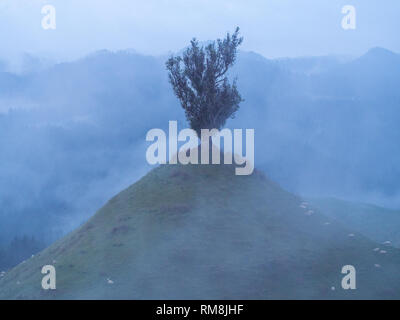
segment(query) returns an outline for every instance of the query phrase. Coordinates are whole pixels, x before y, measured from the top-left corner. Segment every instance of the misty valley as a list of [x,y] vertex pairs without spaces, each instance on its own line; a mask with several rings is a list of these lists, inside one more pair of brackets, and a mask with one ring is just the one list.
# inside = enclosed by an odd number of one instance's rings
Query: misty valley
[[[288,11],[285,2],[272,2],[277,15],[261,18],[277,28],[273,36],[246,23],[227,32],[214,30],[221,21],[215,17],[207,25],[197,26],[206,7],[196,3],[196,16],[188,14],[193,3],[152,4],[135,12],[135,23],[114,18],[126,13],[100,4],[84,16],[100,29],[94,36],[92,28],[81,28],[82,38],[67,16],[64,5],[47,4],[41,12],[45,19],[37,24],[31,45],[40,47],[52,43],[56,48],[61,34],[75,52],[60,56],[25,50],[18,57],[15,40],[0,53],[0,300],[161,300],[294,300],[400,299],[400,150],[399,145],[400,55],[390,40],[392,35],[379,29],[365,35],[366,25],[356,6],[345,6],[341,10],[304,20],[302,5]],[[182,305],[159,303],[153,314],[190,318],[194,314],[231,316],[229,304],[205,304],[196,308]],[[258,17],[259,11],[241,4],[222,1],[214,5],[226,15],[244,14],[248,17]],[[163,36],[156,41],[157,24],[144,28],[150,12],[155,14],[162,8],[171,15],[158,17]],[[190,23],[182,24],[169,10],[182,7]],[[14,3],[0,6],[4,19],[20,6]],[[136,44],[152,53],[131,49],[129,44]],[[382,32],[389,41],[377,41],[376,34]],[[118,45],[127,32],[129,39]],[[198,32],[200,40],[189,36]],[[126,1],[127,13],[132,5]],[[32,2],[27,10],[38,5]],[[112,21],[113,27],[103,30]]]

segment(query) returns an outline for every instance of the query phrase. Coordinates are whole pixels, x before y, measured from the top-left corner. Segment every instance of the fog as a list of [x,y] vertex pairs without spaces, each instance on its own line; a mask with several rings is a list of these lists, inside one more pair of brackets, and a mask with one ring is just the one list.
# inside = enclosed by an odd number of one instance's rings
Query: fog
[[[340,27],[341,7],[347,2],[335,0],[323,5],[318,1],[298,1],[294,10],[293,1],[190,1],[120,1],[116,4],[104,1],[6,1],[0,3],[1,54],[0,82],[0,241],[7,245],[16,237],[33,236],[39,242],[48,244],[85,221],[111,197],[137,180],[151,169],[145,158],[147,131],[153,128],[167,129],[169,120],[177,120],[180,129],[187,127],[183,112],[169,85],[164,64],[169,52],[179,52],[194,35],[201,40],[215,39],[239,24],[245,41],[231,76],[237,76],[239,89],[244,99],[236,118],[228,121],[227,126],[233,128],[255,128],[255,166],[287,190],[304,196],[335,196],[340,198],[377,204],[392,208],[400,208],[399,162],[400,158],[398,121],[399,117],[400,45],[396,32],[399,23],[395,13],[400,4],[396,1],[368,1],[358,4],[358,29],[346,32]],[[45,4],[53,4],[57,10],[57,30],[43,30],[40,25],[41,17],[40,9]]]
[[[194,36],[204,40],[215,38],[239,25],[246,38],[242,50],[255,51],[269,58],[338,54],[360,55],[372,47],[379,46],[399,52],[400,46],[397,35],[400,23],[397,16],[400,6],[397,0],[388,0],[384,2],[377,0],[369,0],[352,3],[346,0],[319,1],[315,0],[253,0],[249,1],[231,0],[214,1],[210,0],[153,0],[145,1],[120,0],[116,1],[94,0],[81,1],[77,0],[2,0],[0,6],[0,28],[1,32],[0,55],[17,60],[17,56],[26,53],[57,61],[72,60],[102,49],[118,50],[130,48],[144,54],[158,55],[180,50]],[[357,8],[357,29],[348,31],[341,29],[342,7],[351,4]],[[43,30],[40,22],[44,16],[41,12],[42,6],[49,4],[56,8],[56,30]]]
[[[15,77],[3,95],[9,110],[1,115],[1,179],[2,236],[18,234],[36,234],[48,241],[86,219],[110,197],[136,180],[149,169],[145,159],[146,132],[152,128],[167,128],[169,120],[178,120],[180,129],[187,127],[183,112],[169,87],[162,58],[144,56],[124,51],[115,53],[102,51],[72,63],[59,64],[39,72],[18,76],[3,73],[3,77]],[[254,128],[256,132],[256,165],[287,189],[296,193],[310,195],[333,195],[395,207],[399,205],[396,164],[400,155],[396,142],[399,137],[397,128],[398,111],[396,107],[399,95],[396,89],[400,74],[381,75],[385,81],[376,76],[381,68],[393,69],[400,64],[398,55],[382,49],[375,49],[360,58],[346,62],[314,58],[314,62],[305,64],[303,59],[285,60],[268,60],[257,54],[242,52],[232,73],[239,77],[239,87],[245,100],[235,119],[228,121],[228,128]],[[292,64],[307,71],[316,69],[316,63],[323,70],[312,73],[291,71]],[[344,85],[340,79],[347,79],[351,85]],[[366,75],[360,78],[360,73],[365,71]]]

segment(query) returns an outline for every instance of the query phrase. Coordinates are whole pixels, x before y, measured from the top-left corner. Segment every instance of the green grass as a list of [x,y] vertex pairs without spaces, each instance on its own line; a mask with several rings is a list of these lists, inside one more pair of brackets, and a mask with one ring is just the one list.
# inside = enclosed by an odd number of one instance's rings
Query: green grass
[[347,225],[357,231],[382,244],[387,241],[390,241],[393,246],[400,247],[400,210],[393,210],[366,203],[358,203],[332,198],[315,198],[310,200],[311,203],[322,211],[327,215]]
[[[251,176],[235,176],[233,165],[164,165],[153,170],[139,181],[114,197],[86,223],[39,254],[8,272],[0,281],[0,298],[5,299],[242,299],[267,299],[274,298],[315,299],[400,298],[400,279],[397,274],[400,264],[400,251],[388,246],[386,255],[373,252],[377,244],[332,218],[328,218],[317,209],[307,205],[307,209],[301,208],[303,200],[285,191],[256,170]],[[341,267],[346,264],[353,264],[357,270],[357,290],[345,291],[341,289]],[[41,289],[41,267],[47,264],[55,265],[57,272],[57,290],[45,291]],[[355,237],[348,237],[349,233],[355,233]],[[114,283],[106,283],[109,277]],[[310,215],[306,214],[310,210],[315,211]],[[380,269],[373,265],[380,264]]]

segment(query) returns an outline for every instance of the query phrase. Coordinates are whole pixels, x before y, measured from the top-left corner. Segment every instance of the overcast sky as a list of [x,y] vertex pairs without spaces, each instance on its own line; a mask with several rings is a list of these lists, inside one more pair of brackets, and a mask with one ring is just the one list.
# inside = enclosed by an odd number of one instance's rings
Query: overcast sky
[[[239,26],[245,39],[242,49],[255,51],[267,57],[277,57],[336,54],[360,55],[372,47],[381,46],[400,53],[400,27],[400,0],[193,0],[25,0],[0,0],[0,56],[14,56],[23,52],[65,59],[75,58],[100,49],[116,50],[130,48],[142,53],[157,55],[178,50],[187,45],[189,40],[195,36],[201,40],[215,39]],[[56,9],[56,30],[44,30],[41,25],[41,21],[44,16],[40,11],[45,4],[52,4]],[[341,10],[344,5],[354,5],[356,9],[356,30],[344,30],[341,26],[342,14]]]

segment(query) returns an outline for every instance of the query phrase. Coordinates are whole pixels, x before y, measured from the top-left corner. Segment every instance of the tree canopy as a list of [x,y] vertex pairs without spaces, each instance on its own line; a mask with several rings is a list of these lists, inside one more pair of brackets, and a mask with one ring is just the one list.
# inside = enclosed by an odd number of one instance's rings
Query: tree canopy
[[169,80],[173,88],[175,94],[180,101],[181,105],[185,111],[186,117],[191,127],[200,136],[201,129],[219,129],[223,127],[228,118],[233,118],[242,100],[240,93],[238,92],[235,78],[230,82],[227,76],[228,69],[235,63],[237,53],[237,49],[244,39],[239,36],[239,27],[235,31],[231,36],[228,32],[224,39],[218,39],[205,46],[200,46],[197,40],[193,38],[189,47],[184,51],[182,56],[171,56],[166,63],[167,70],[169,71]]

